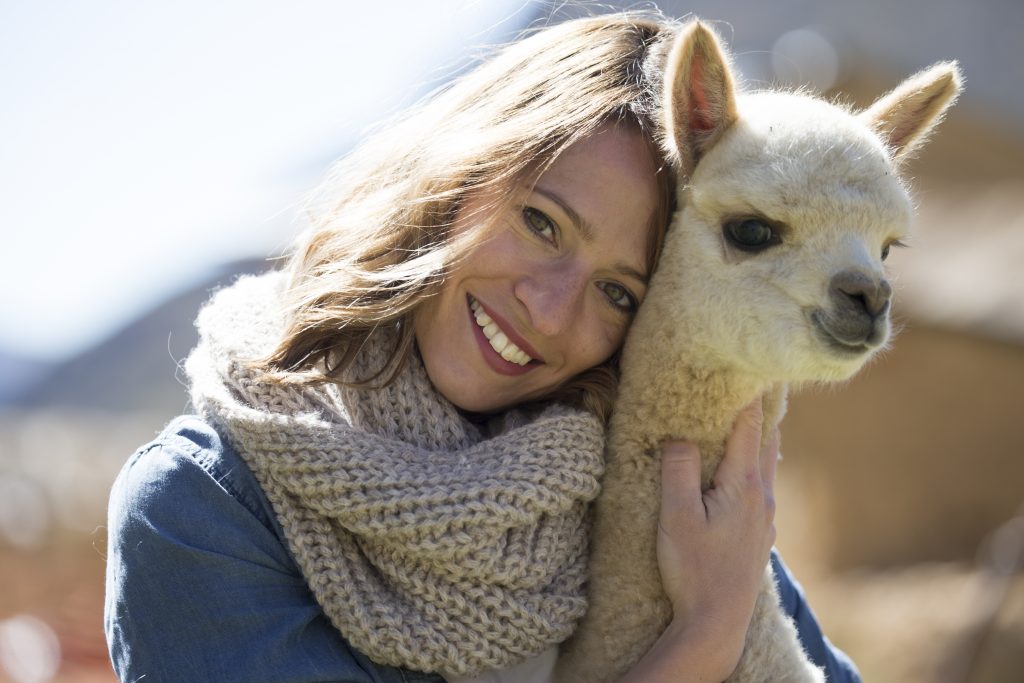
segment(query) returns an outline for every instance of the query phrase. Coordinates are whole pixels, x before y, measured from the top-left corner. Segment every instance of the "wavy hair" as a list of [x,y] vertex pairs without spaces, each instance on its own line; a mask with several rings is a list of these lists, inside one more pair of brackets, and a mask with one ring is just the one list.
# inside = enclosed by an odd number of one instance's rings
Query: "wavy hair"
[[[290,283],[285,297],[290,319],[278,345],[267,357],[254,362],[274,382],[338,381],[372,331],[387,325],[397,330],[397,343],[387,365],[352,383],[362,386],[383,385],[393,380],[414,348],[412,314],[420,303],[440,290],[450,269],[474,247],[481,234],[451,235],[451,224],[468,195],[495,197],[483,214],[495,215],[514,201],[513,187],[532,184],[561,152],[609,121],[638,128],[650,142],[652,158],[661,159],[654,117],[661,55],[677,25],[660,17],[627,13],[575,19],[539,30],[509,45],[374,134],[334,167],[306,205],[311,228],[289,259]],[[574,378],[547,397],[583,406],[606,419],[616,391],[617,356]],[[659,205],[648,239],[648,266],[653,268],[670,215],[674,182],[663,162],[657,174]]]

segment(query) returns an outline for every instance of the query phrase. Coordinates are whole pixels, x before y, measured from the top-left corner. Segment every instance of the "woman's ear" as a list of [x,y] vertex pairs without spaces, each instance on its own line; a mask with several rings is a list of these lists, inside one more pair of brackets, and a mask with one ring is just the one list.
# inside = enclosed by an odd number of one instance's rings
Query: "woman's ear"
[[675,39],[668,57],[665,74],[664,108],[667,144],[679,163],[680,177],[688,176],[702,156],[737,119],[734,81],[726,54],[714,32],[698,19],[682,29]]
[[894,161],[898,166],[923,144],[932,130],[942,119],[946,111],[955,101],[962,89],[963,80],[957,62],[951,61],[936,64],[910,77],[890,92],[879,99],[858,116],[878,134],[890,149]]

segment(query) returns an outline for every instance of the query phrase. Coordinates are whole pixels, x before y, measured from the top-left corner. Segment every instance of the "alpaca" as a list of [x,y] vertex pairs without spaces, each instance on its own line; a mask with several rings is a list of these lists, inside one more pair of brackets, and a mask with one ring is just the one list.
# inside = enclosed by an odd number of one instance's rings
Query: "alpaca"
[[[760,395],[765,395],[765,432],[783,417],[787,385],[849,379],[888,339],[891,289],[881,263],[907,233],[913,207],[897,172],[900,164],[917,149],[959,94],[961,80],[956,63],[940,63],[912,77],[859,114],[805,94],[776,92],[736,94],[727,58],[713,32],[697,21],[683,27],[668,50],[663,88],[663,145],[679,172],[678,207],[646,296],[622,351],[620,392],[610,424],[603,491],[595,503],[588,613],[558,656],[556,681],[592,683],[618,680],[652,645],[674,615],[661,589],[655,550],[659,509],[660,443],[671,437],[695,441],[702,453],[702,485],[708,488],[739,410]],[[780,610],[771,567],[767,568],[738,666],[728,681],[745,682],[822,681],[824,675],[802,653],[793,624]]]

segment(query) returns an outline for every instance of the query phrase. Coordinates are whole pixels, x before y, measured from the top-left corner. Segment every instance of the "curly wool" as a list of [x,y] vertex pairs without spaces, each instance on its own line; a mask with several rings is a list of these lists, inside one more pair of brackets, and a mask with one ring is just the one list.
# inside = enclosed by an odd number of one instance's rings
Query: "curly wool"
[[[499,435],[487,438],[434,390],[418,357],[411,358],[395,382],[382,389],[360,390],[339,385],[285,386],[263,382],[245,361],[264,356],[279,338],[286,318],[279,304],[285,276],[276,273],[242,280],[217,294],[198,316],[200,342],[186,362],[194,407],[240,452],[274,507],[292,552],[318,602],[345,638],[377,663],[451,675],[471,675],[512,665],[565,639],[585,610],[587,503],[597,495],[603,466],[603,432],[595,416],[553,405],[531,419],[513,410]],[[373,335],[349,372],[355,378],[383,366],[389,346],[386,332]]]

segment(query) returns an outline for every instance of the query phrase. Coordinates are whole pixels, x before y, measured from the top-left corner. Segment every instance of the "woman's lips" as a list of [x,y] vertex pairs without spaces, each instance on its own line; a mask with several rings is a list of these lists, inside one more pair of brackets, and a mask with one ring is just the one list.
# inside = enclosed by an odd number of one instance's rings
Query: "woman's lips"
[[[516,333],[510,327],[500,316],[496,316],[473,297],[469,295],[467,309],[473,331],[485,360],[492,369],[501,374],[510,375],[521,375],[543,364],[535,350]],[[497,339],[499,334],[503,339],[497,342],[499,346],[504,346],[506,352],[513,360],[506,359],[492,345],[492,339]],[[492,332],[490,340],[477,318],[480,313],[486,327]],[[497,329],[492,328],[493,324]]]

